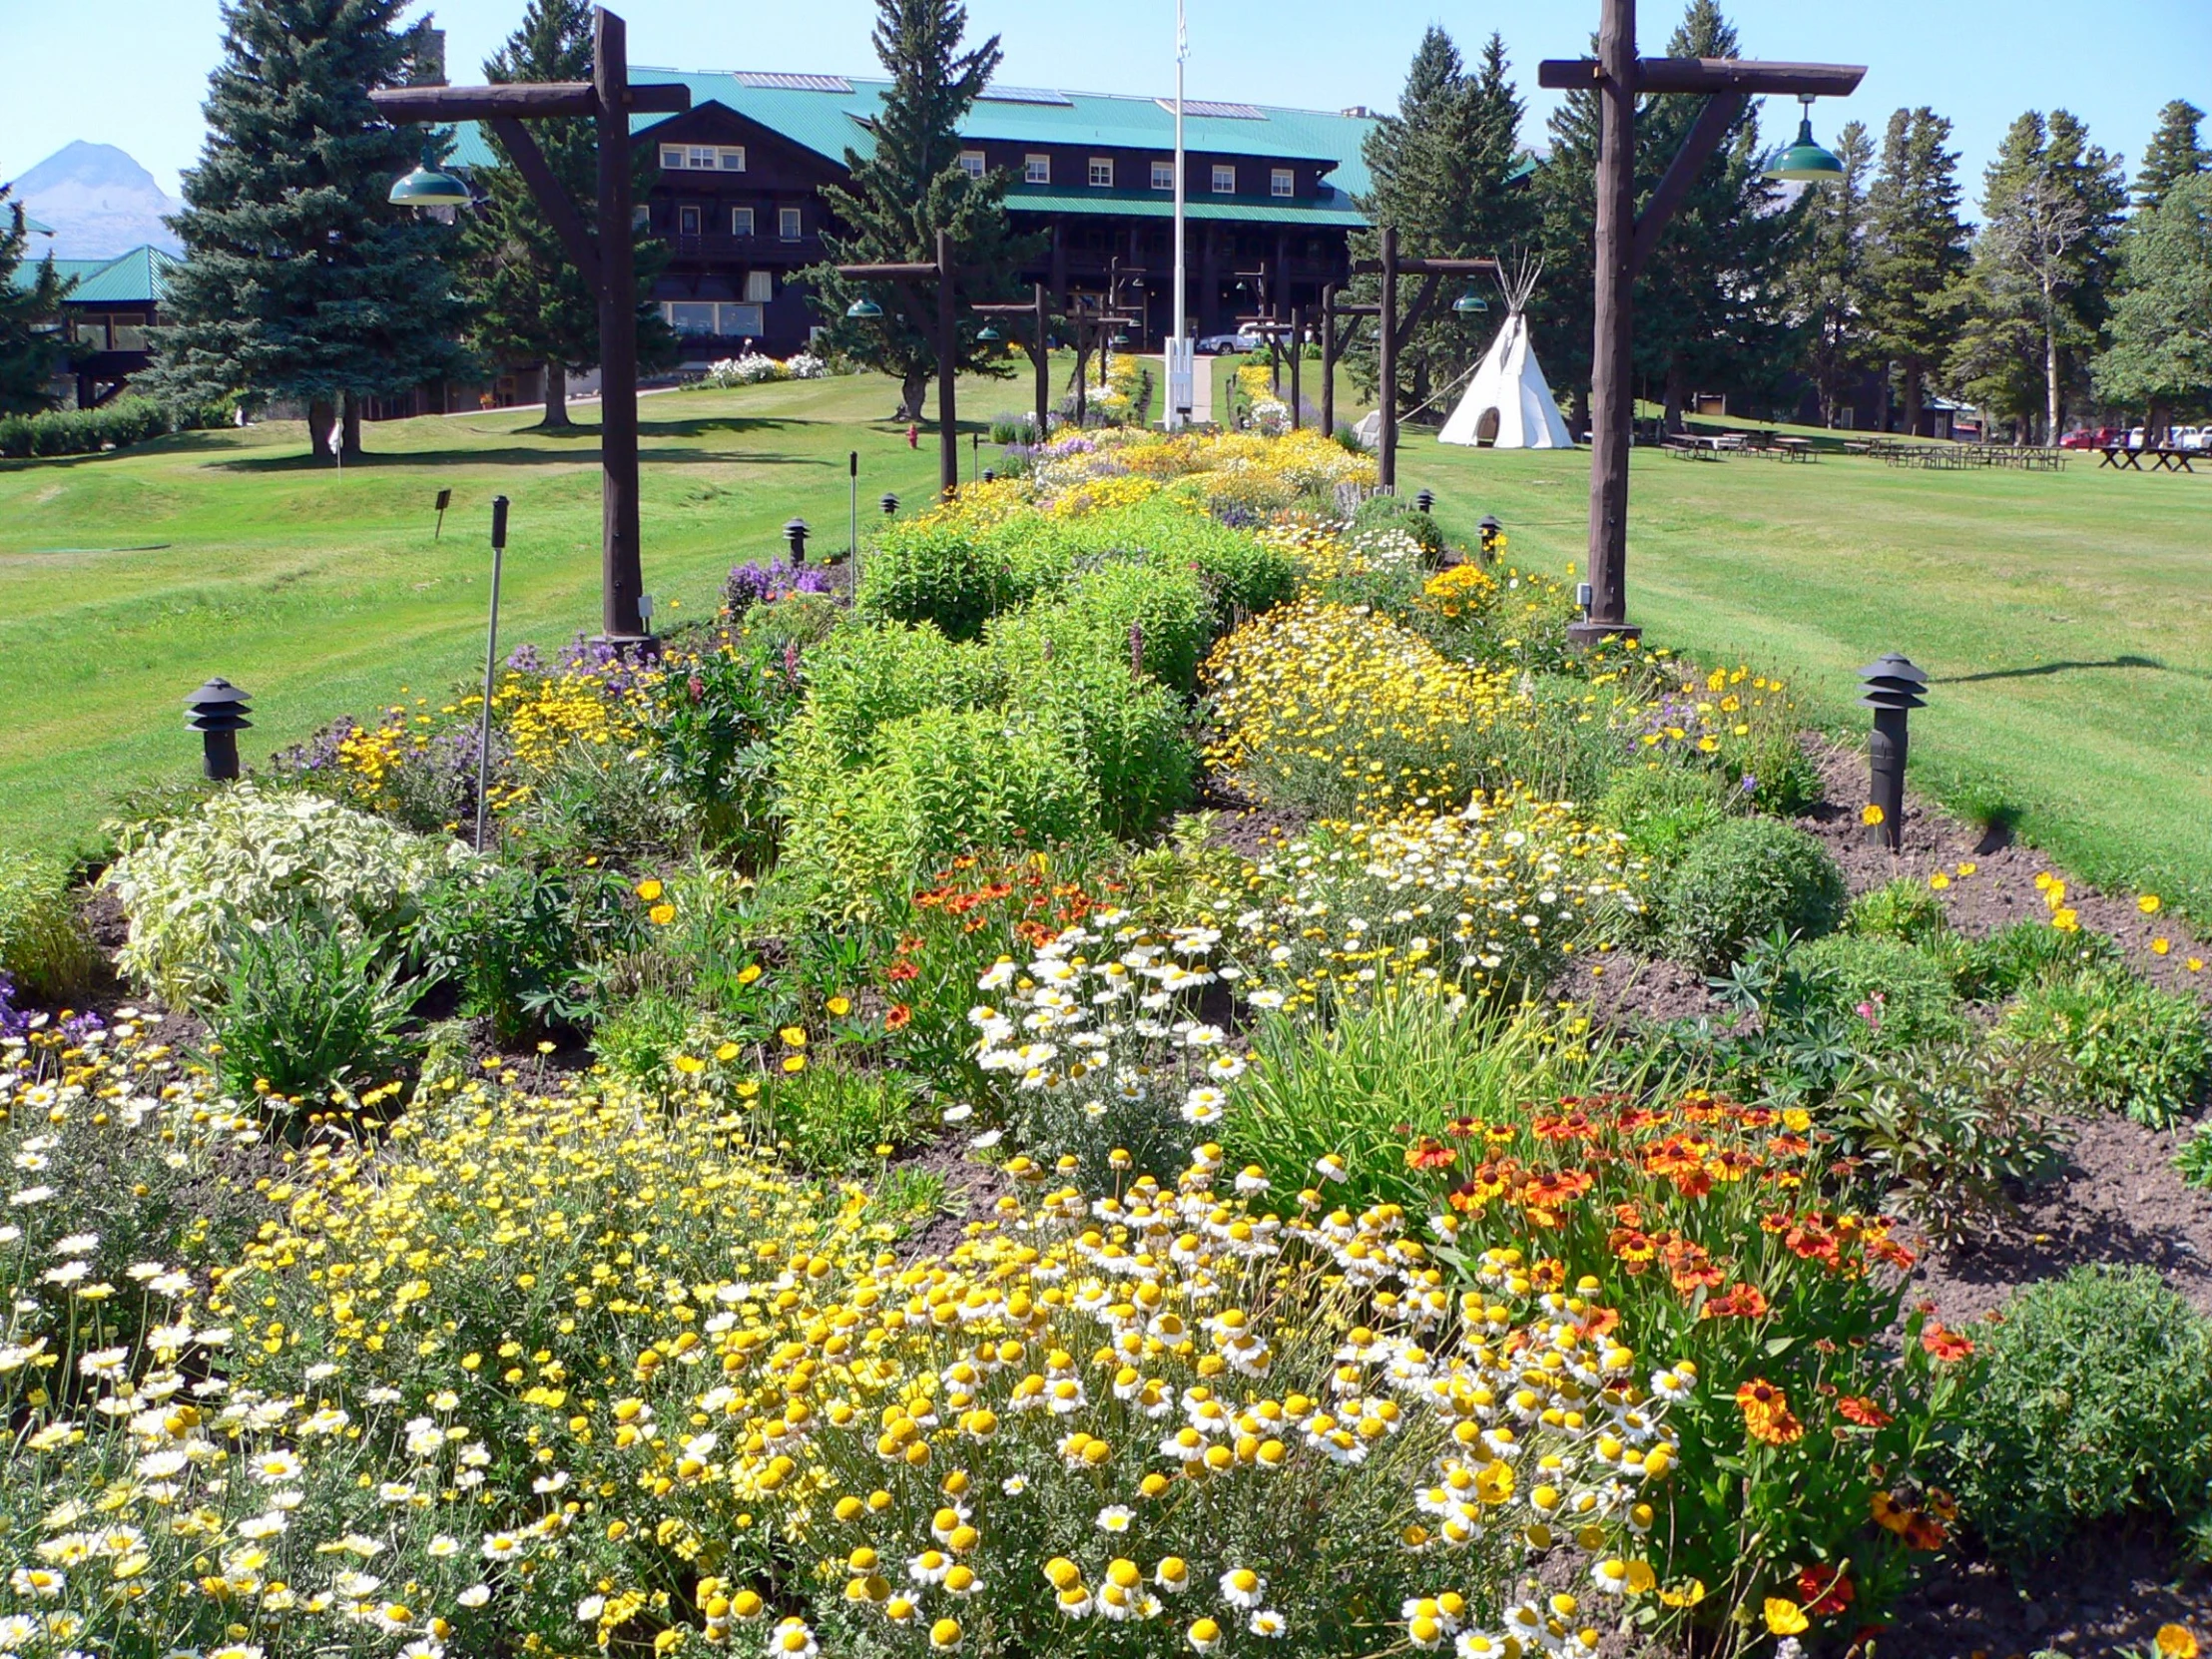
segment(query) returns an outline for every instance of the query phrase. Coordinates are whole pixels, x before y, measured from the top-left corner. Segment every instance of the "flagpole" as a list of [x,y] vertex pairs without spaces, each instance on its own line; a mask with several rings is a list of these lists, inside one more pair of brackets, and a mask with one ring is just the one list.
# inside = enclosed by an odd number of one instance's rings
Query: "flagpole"
[[[1188,50],[1184,0],[1177,0],[1175,99],[1173,337],[1174,361],[1180,361],[1185,348],[1186,329],[1185,147],[1184,122],[1184,94],[1185,64]],[[1171,395],[1166,420],[1171,431],[1182,425],[1182,412]]]

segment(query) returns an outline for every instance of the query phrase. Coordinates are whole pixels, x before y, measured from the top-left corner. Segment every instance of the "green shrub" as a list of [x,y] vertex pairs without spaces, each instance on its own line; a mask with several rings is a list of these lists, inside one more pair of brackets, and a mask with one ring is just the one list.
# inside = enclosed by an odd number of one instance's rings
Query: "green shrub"
[[800,710],[802,681],[781,649],[742,648],[706,650],[671,662],[672,670],[653,690],[651,760],[662,786],[677,793],[695,809],[707,841],[753,866],[768,861],[774,850],[774,739]]
[[805,739],[811,715],[794,728],[801,740],[786,748],[784,774],[785,867],[849,911],[867,912],[936,863],[971,847],[1037,846],[1082,835],[1098,822],[1098,803],[1076,738],[1055,720],[985,709],[931,708],[886,724],[874,733],[874,764],[856,767]]
[[1748,798],[1757,811],[1777,818],[1793,818],[1808,812],[1824,798],[1824,784],[1817,765],[1805,751],[1794,728],[1766,724],[1731,760],[1731,769],[1740,784],[1749,779]]
[[1853,900],[1844,918],[1844,929],[1853,934],[1914,944],[1930,943],[1947,930],[1947,918],[1940,898],[1925,882],[1902,876]]
[[2063,1280],[2029,1286],[2010,1299],[2003,1322],[1977,1337],[1985,1358],[1979,1386],[1960,1390],[1950,1482],[1966,1518],[1998,1554],[2020,1565],[2053,1556],[2082,1524],[2145,1510],[2188,1521],[2203,1514],[2212,1470],[2212,1328],[2148,1269],[2079,1268]]
[[479,879],[472,876],[450,880],[428,895],[408,941],[427,978],[453,985],[463,1013],[489,1018],[496,1041],[508,1046],[553,1024],[580,1024],[590,1011],[579,974],[585,962],[632,942],[639,928],[628,883],[602,867],[543,870],[508,864]]
[[2120,966],[2099,966],[2029,984],[2005,1010],[1998,1029],[2020,1040],[2048,1045],[2071,1060],[2081,1099],[2096,1107],[2118,1111],[2151,1128],[2168,1128],[2194,1111],[2212,1062],[2203,1007],[2192,994],[2156,988]]
[[1880,1049],[1904,1048],[1926,1041],[1950,1039],[1962,1034],[1963,1023],[1953,1003],[1950,975],[1936,957],[1893,938],[1841,933],[1801,943],[1792,950],[1797,964],[1813,983],[1817,999],[1839,1013],[1856,1014],[1870,1026]]
[[228,1090],[242,1100],[282,1098],[308,1110],[325,1103],[351,1105],[373,1088],[402,1081],[413,1060],[414,1046],[401,1036],[414,995],[397,982],[398,958],[383,951],[384,941],[364,933],[349,937],[310,925],[279,922],[261,930],[246,929],[230,949],[222,1001],[210,1013],[212,1063]]
[[2122,953],[2116,939],[2091,930],[2069,931],[2024,918],[1968,944],[1954,967],[1954,982],[1959,995],[1974,1001],[2001,1001],[2040,981],[2054,977],[2068,977],[2085,968],[2120,963]]
[[1732,960],[1747,944],[1779,925],[1791,934],[1816,936],[1831,929],[1844,907],[1847,888],[1842,872],[1817,840],[1792,827],[1768,819],[1730,819],[1691,844],[1665,891],[1666,934],[1670,955],[1700,970],[1712,970]]
[[535,780],[524,803],[504,819],[495,821],[495,831],[516,840],[536,862],[587,867],[609,861],[624,866],[678,854],[697,839],[702,821],[687,796],[665,787],[656,769],[620,747],[575,738]]
[[693,1019],[693,1012],[680,997],[662,990],[646,990],[605,1015],[593,1030],[592,1045],[596,1057],[616,1078],[633,1085],[657,1087],[665,1082],[670,1060],[683,1043]]
[[989,652],[953,641],[933,625],[862,626],[841,630],[806,654],[807,699],[801,719],[785,730],[786,747],[825,747],[843,764],[864,763],[873,756],[876,729],[938,707],[957,710],[994,707],[1004,699],[1004,666]]
[[1002,609],[1029,597],[1034,586],[1018,581],[1014,563],[1006,549],[973,526],[956,519],[897,520],[881,532],[863,560],[858,602],[864,614],[892,622],[932,625],[953,641],[979,638],[988,619]]
[[0,458],[50,457],[99,452],[108,447],[122,447],[212,422],[208,413],[179,414],[147,398],[123,398],[93,409],[64,409],[0,416]]
[[1728,817],[1724,787],[1714,773],[1703,769],[1652,762],[1630,767],[1614,775],[1595,805],[1597,820],[1623,832],[1635,853],[1671,870],[1692,843]]
[[44,1001],[60,1001],[81,992],[96,979],[104,963],[85,926],[70,891],[67,869],[57,861],[24,852],[0,851],[0,972],[10,976],[20,991]]
[[795,1076],[777,1078],[764,1091],[756,1108],[756,1133],[806,1173],[831,1177],[848,1174],[880,1161],[886,1147],[894,1150],[910,1138],[918,1090],[914,1079],[897,1072],[859,1072],[831,1064],[813,1065]]
[[100,882],[118,893],[129,921],[129,937],[118,958],[123,970],[179,1006],[220,999],[230,948],[259,925],[289,922],[351,940],[400,932],[415,916],[422,896],[447,874],[470,865],[474,856],[456,842],[422,837],[313,794],[270,795],[248,782],[203,799],[187,817],[114,827],[121,851]]

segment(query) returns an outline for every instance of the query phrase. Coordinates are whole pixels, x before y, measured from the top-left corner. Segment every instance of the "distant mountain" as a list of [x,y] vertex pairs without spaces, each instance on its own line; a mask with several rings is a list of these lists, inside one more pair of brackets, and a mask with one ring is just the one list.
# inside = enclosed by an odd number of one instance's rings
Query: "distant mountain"
[[179,205],[164,194],[153,177],[121,148],[75,140],[12,182],[13,200],[20,203],[29,217],[43,222],[56,232],[51,243],[36,238],[34,258],[48,251],[63,259],[109,258],[146,244],[172,253],[182,253],[182,246],[163,222],[163,216],[177,212]]

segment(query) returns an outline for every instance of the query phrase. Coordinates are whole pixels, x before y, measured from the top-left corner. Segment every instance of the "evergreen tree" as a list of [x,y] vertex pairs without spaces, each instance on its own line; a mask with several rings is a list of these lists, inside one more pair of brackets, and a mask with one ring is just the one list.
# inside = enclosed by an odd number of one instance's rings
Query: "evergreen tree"
[[2212,167],[2176,176],[2155,206],[2140,212],[2123,243],[2123,283],[2111,317],[2111,346],[2096,359],[2094,375],[2097,396],[2120,407],[2145,410],[2147,427],[2159,431],[2170,413],[2212,414]]
[[155,390],[182,401],[205,403],[236,392],[305,402],[309,438],[318,457],[334,418],[347,452],[360,452],[360,398],[394,395],[462,370],[468,359],[456,340],[463,319],[447,276],[453,229],[387,202],[393,179],[443,152],[418,127],[388,127],[367,98],[371,89],[404,84],[432,42],[424,24],[401,32],[392,26],[407,0],[227,0],[222,59],[209,79],[207,145],[184,181],[185,209],[170,224],[185,242],[185,265],[171,280],[168,305],[174,324],[154,331]]
[[50,256],[37,263],[36,274],[27,281],[19,275],[27,257],[28,232],[23,208],[8,201],[9,188],[0,184],[0,414],[34,412],[55,405],[50,381],[70,356],[70,343],[66,331],[57,327],[61,302],[72,285],[57,275]]
[[1805,239],[1789,282],[1797,322],[1806,337],[1805,364],[1819,398],[1823,423],[1833,425],[1846,392],[1870,361],[1867,189],[1873,156],[1871,138],[1863,124],[1854,121],[1840,132],[1835,153],[1844,170],[1841,178],[1805,193]]
[[[485,132],[503,165],[483,170],[475,181],[483,196],[460,222],[474,348],[486,360],[537,361],[544,367],[544,427],[567,428],[566,374],[597,362],[600,344],[596,298],[495,133]],[[483,66],[490,83],[589,81],[593,70],[591,8],[587,0],[529,0],[521,25]],[[589,226],[598,189],[596,124],[587,117],[532,120],[529,128],[550,170]],[[642,225],[634,234],[633,263],[640,302],[637,319],[639,366],[649,368],[674,360],[674,339],[648,296],[668,258],[668,245]],[[650,148],[635,159],[635,199],[643,200],[656,172]]]
[[2138,210],[2157,207],[2178,181],[2212,169],[2212,153],[2200,139],[2200,125],[2205,113],[2183,99],[2175,99],[2161,109],[2157,128],[2143,154],[2134,187],[2134,202]]
[[[1780,208],[1781,190],[1763,177],[1766,161],[1756,115],[1747,107],[1706,163],[1669,222],[1637,282],[1634,299],[1636,367],[1662,389],[1667,425],[1678,429],[1687,394],[1698,387],[1772,400],[1799,357],[1801,337],[1790,321],[1785,282],[1803,233],[1804,203]],[[1703,97],[1662,95],[1646,101],[1638,116],[1638,198],[1656,185],[1706,104]],[[1692,0],[1666,48],[1669,57],[1733,58],[1739,55],[1739,36],[1713,0]]]
[[1906,431],[1917,430],[1929,373],[1944,362],[1954,331],[1947,297],[1967,263],[1966,233],[1958,214],[1957,154],[1944,148],[1951,124],[1925,106],[1893,113],[1886,132],[1880,168],[1867,200],[1871,241],[1868,273],[1872,339],[1903,392]]
[[[1512,82],[1501,38],[1492,34],[1471,76],[1447,33],[1431,25],[1414,55],[1395,115],[1383,117],[1365,139],[1363,153],[1374,189],[1358,203],[1372,225],[1395,227],[1401,256],[1409,258],[1474,258],[1500,254],[1534,241],[1540,225],[1539,208],[1521,165],[1519,126],[1526,109]],[[1459,286],[1441,281],[1435,299],[1399,355],[1399,399],[1408,410],[1426,402],[1433,388],[1447,386],[1477,358],[1491,324],[1452,311]],[[1362,329],[1346,359],[1357,384],[1371,392],[1379,383],[1378,347],[1373,330]],[[1365,229],[1350,238],[1355,261],[1380,258],[1380,233]],[[1380,299],[1380,277],[1356,277],[1349,293],[1365,303]],[[1422,279],[1405,278],[1399,284],[1401,310],[1412,302]]]
[[2065,396],[2101,337],[2125,194],[2118,161],[2089,142],[2082,124],[2062,110],[2047,119],[2032,110],[2017,118],[1985,173],[1982,228],[1974,242],[1968,338],[1978,342],[2031,340],[2042,387],[2045,441],[2054,441],[2061,430]]
[[[835,265],[925,262],[936,258],[936,232],[949,233],[957,292],[967,300],[1005,296],[1009,274],[1043,253],[1043,239],[1012,235],[1003,203],[1010,178],[1002,169],[973,180],[960,167],[958,127],[1001,59],[997,36],[963,54],[966,9],[955,0],[878,0],[873,46],[892,82],[874,119],[874,145],[866,155],[846,150],[847,184],[823,190],[825,204],[844,229],[823,235],[827,261],[807,272],[832,347],[902,381],[900,419],[919,420],[929,379],[938,371],[934,289],[918,284],[918,311],[890,284],[851,281],[836,275]],[[979,318],[957,315],[956,370],[1002,377],[1011,370],[977,341]],[[877,300],[884,314],[877,318],[848,318],[847,305],[864,294]]]

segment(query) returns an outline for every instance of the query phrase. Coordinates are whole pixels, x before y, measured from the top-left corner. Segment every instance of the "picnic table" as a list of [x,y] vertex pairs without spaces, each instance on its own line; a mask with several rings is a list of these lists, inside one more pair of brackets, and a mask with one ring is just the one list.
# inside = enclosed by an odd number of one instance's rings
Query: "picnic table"
[[1812,439],[1801,436],[1778,436],[1773,441],[1773,447],[1782,459],[1789,461],[1812,462],[1818,459],[1818,453]]
[[2100,466],[2110,466],[2120,470],[2142,470],[2141,461],[2147,457],[2154,462],[2152,470],[2178,470],[2193,473],[2193,452],[2170,446],[2138,449],[2119,444],[2099,446]]
[[1719,459],[1730,450],[1742,448],[1742,438],[1732,435],[1711,436],[1692,433],[1670,435],[1665,441],[1665,446],[1680,457],[1695,459]]

